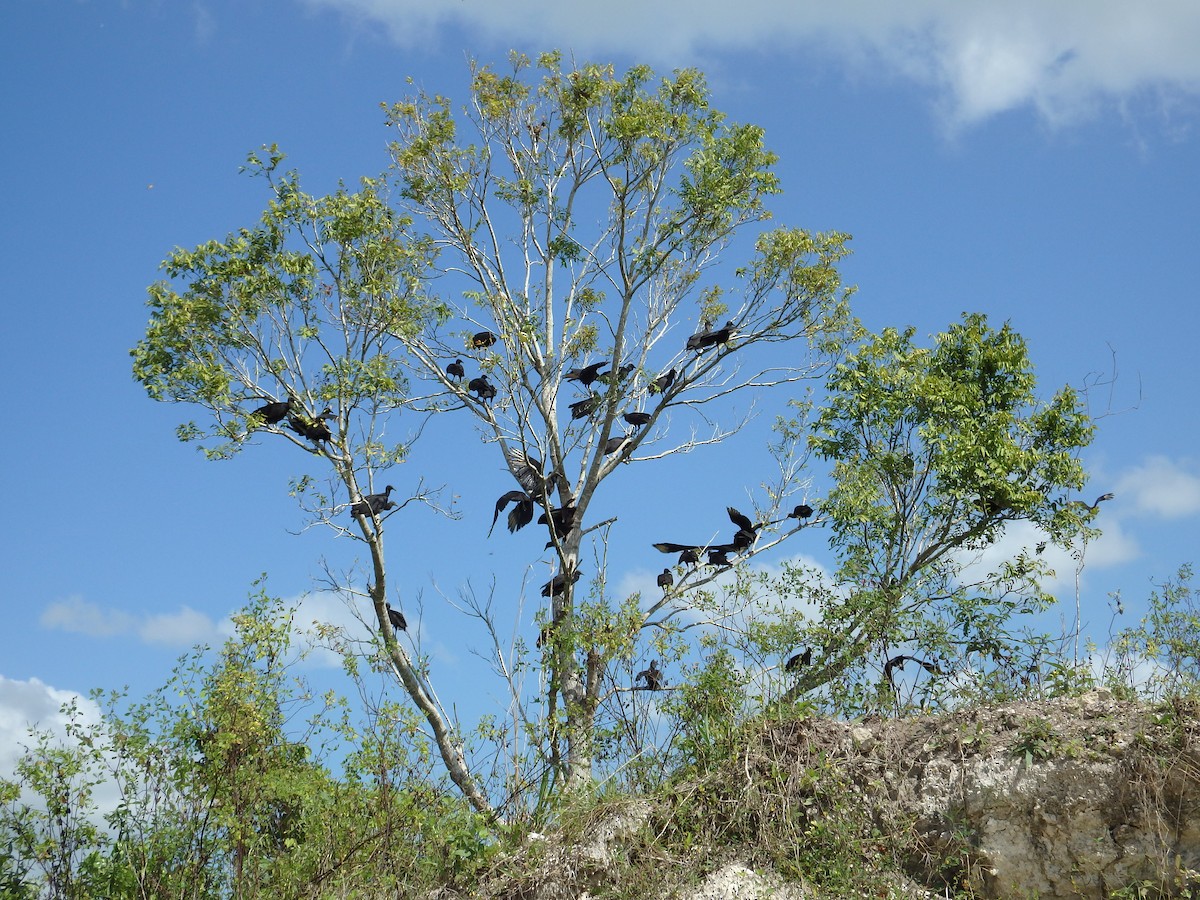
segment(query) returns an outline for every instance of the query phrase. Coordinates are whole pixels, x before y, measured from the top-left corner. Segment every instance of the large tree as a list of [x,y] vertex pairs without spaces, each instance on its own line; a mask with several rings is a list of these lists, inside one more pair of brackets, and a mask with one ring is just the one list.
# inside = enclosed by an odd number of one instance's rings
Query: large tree
[[[371,600],[394,672],[428,722],[446,767],[472,805],[489,812],[493,805],[468,765],[455,722],[437,702],[430,671],[396,642],[388,617],[389,577],[383,531],[394,504],[384,475],[407,451],[393,439],[397,415],[466,408],[484,437],[476,453],[494,452],[514,478],[496,506],[512,527],[542,527],[558,572],[541,590],[550,602],[542,658],[546,671],[543,715],[513,722],[533,736],[534,754],[553,784],[576,787],[592,778],[598,709],[621,694],[611,678],[611,664],[634,653],[639,633],[690,607],[694,589],[787,536],[776,529],[788,484],[772,491],[715,546],[698,546],[659,601],[646,605],[607,592],[604,569],[584,573],[587,542],[595,542],[599,561],[613,521],[593,522],[592,499],[624,466],[722,440],[741,428],[731,398],[824,375],[836,359],[849,324],[848,298],[837,271],[847,236],[765,226],[767,198],[780,191],[761,128],[731,123],[711,106],[703,77],[690,69],[659,80],[644,66],[619,75],[610,67],[587,65],[566,71],[558,54],[546,54],[535,65],[516,55],[507,74],[473,65],[468,104],[457,114],[445,98],[419,94],[386,109],[396,134],[389,177],[321,198],[305,195],[277,151],[251,158],[250,171],[267,178],[273,199],[258,226],[168,257],[165,280],[151,288],[151,325],[134,352],[136,374],[154,398],[198,404],[208,415],[181,428],[183,438],[216,440],[209,453],[228,456],[262,433],[284,437],[325,466],[328,481],[297,479],[313,517],[366,543],[371,565],[365,592]],[[417,485],[397,495],[429,499]],[[585,584],[601,599],[584,607]]]
[[[728,420],[731,396],[799,382],[827,372],[848,325],[847,296],[835,266],[845,253],[846,236],[785,227],[756,231],[750,241],[737,236],[770,218],[765,201],[780,190],[761,128],[732,123],[711,107],[702,75],[687,69],[661,80],[640,65],[619,76],[611,67],[590,65],[564,71],[559,54],[545,54],[535,64],[515,54],[506,74],[485,66],[473,67],[470,102],[460,115],[445,98],[420,94],[389,107],[398,206],[427,229],[454,292],[452,317],[401,336],[415,364],[475,414],[487,443],[494,444],[516,480],[509,497],[519,517],[541,510],[558,572],[542,591],[549,599],[546,760],[571,785],[592,777],[596,712],[613,693],[609,664],[629,652],[639,632],[689,604],[689,593],[725,567],[686,564],[660,603],[623,610],[615,597],[579,616],[585,541],[598,525],[589,513],[594,498],[625,465],[724,439],[737,431],[740,421]],[[780,490],[736,528],[741,537],[720,541],[729,561],[745,560],[783,537],[762,524],[779,520]],[[669,411],[697,412],[713,425],[704,437],[671,435]],[[470,356],[468,377],[446,371],[447,362]],[[604,586],[604,571],[587,573],[589,582]],[[687,548],[669,550],[671,563]],[[696,551],[706,563],[711,546]]]

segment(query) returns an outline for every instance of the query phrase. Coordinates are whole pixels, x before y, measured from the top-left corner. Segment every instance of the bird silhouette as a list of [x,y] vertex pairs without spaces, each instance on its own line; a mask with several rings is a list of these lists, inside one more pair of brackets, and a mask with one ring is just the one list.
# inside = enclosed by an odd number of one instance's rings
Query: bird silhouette
[[537,520],[538,524],[544,524],[549,527],[552,535],[562,536],[568,533],[574,524],[577,511],[573,502],[562,507],[543,512]]
[[794,518],[802,522],[812,516],[814,511],[812,507],[805,503],[803,503],[796,506],[791,513],[787,514],[787,518]]
[[677,561],[679,565],[695,565],[699,563],[699,548],[689,548],[681,551]]
[[647,389],[651,393],[663,393],[669,389],[676,379],[676,368],[671,368],[668,372],[661,375],[650,384]]
[[664,568],[663,572],[656,577],[657,584],[665,592],[674,585],[674,578],[670,568]]
[[625,413],[621,416],[628,424],[634,427],[640,427],[649,424],[652,419],[652,415],[646,412],[634,411]]
[[[732,337],[735,331],[735,326],[732,320],[725,323],[720,329],[710,330],[704,334],[699,336],[700,340],[700,348],[704,349],[721,344],[727,343]],[[689,345],[688,349],[692,349]]]
[[329,407],[326,407],[321,414],[312,419],[293,413],[288,416],[289,427],[295,432],[306,438],[315,442],[330,441],[332,437],[331,429],[324,423],[326,419],[334,418],[334,414]]
[[351,505],[350,510],[353,515],[360,515],[366,517],[379,514],[396,507],[394,502],[390,501],[389,496],[394,489],[389,483],[383,492],[365,495],[361,500]]
[[518,449],[508,448],[506,454],[510,470],[525,492],[533,497],[541,497],[544,491],[545,481],[542,474],[542,462]]
[[451,379],[460,380],[465,377],[465,370],[461,358],[449,364],[446,368],[446,373]]
[[612,437],[605,442],[603,453],[607,455],[618,452],[629,440],[631,435],[621,435]]
[[1070,505],[1074,505],[1094,513],[1098,510],[1099,504],[1113,499],[1115,495],[1111,492],[1100,495],[1091,505],[1082,503],[1082,501],[1072,501]]
[[603,361],[581,368],[573,369],[563,375],[564,379],[568,381],[578,381],[586,387],[589,386],[597,379],[599,370],[607,365],[607,361]]
[[685,346],[687,351],[697,351],[703,348],[703,342],[710,332],[711,326],[711,320],[705,319],[700,330],[689,337],[686,342]]
[[468,390],[476,394],[480,400],[486,403],[495,398],[497,393],[495,386],[491,384],[486,375],[480,375],[473,379],[468,384]]
[[602,400],[601,395],[593,391],[588,398],[569,404],[569,408],[571,411],[571,418],[574,420],[591,416],[598,408]]
[[656,549],[663,553],[673,553],[689,551],[696,551],[702,548],[698,545],[692,545],[669,542],[661,542],[651,545]]
[[785,664],[785,671],[792,672],[797,671],[801,668],[810,665],[812,660],[812,648],[810,647],[805,649],[802,653],[798,653],[790,657]]
[[557,596],[565,590],[568,584],[573,584],[578,581],[581,576],[581,572],[575,571],[568,576],[566,576],[562,573],[557,574],[541,588],[541,596],[546,597],[552,597]]
[[517,504],[507,515],[507,525],[510,533],[514,533],[532,521],[535,501],[524,492],[519,490],[512,490],[502,495],[496,502],[492,526],[488,533],[489,538],[501,512],[510,502]]
[[653,691],[659,691],[664,687],[665,683],[662,672],[658,667],[658,660],[652,660],[648,668],[638,673],[634,679],[635,688],[641,680],[645,680],[645,685],[644,690]]
[[897,655],[886,661],[884,667],[884,676],[895,691],[895,685],[892,673],[894,669],[903,670],[906,662],[910,661],[918,663],[928,672],[932,674],[941,674],[941,670],[935,663],[909,655]]
[[622,381],[637,367],[634,364],[630,363],[621,366],[618,370],[605,372],[598,375],[597,379],[601,382],[609,386]]
[[282,421],[288,414],[294,401],[290,398],[286,400],[270,402],[253,411],[251,415],[261,419],[265,424],[275,425]]
[[490,347],[495,344],[497,340],[497,336],[493,333],[489,331],[482,331],[473,335],[471,339],[471,347],[474,349],[482,349]]
[[757,538],[757,532],[758,526],[746,516],[730,505],[727,509],[727,513],[731,521],[738,526],[738,530],[735,534],[732,543],[735,550],[739,551],[747,549],[751,546]]
[[405,617],[401,612],[394,609],[389,604],[386,608],[389,621],[392,627],[397,630],[403,631],[407,631],[407,623]]
[[727,556],[730,553],[739,553],[750,548],[757,538],[757,531],[760,526],[730,505],[726,510],[730,519],[738,528],[731,541],[727,543],[696,545],[668,542],[659,542],[651,545],[660,552],[685,554],[680,556],[680,563],[698,563],[700,552],[707,552],[709,556],[709,565],[720,566],[731,566]]

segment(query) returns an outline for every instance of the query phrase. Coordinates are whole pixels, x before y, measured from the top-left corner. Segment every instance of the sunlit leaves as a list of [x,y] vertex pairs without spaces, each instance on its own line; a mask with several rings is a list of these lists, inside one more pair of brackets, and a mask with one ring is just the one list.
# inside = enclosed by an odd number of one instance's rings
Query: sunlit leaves
[[821,508],[829,518],[843,598],[822,606],[823,626],[835,647],[825,677],[843,679],[864,662],[865,652],[915,644],[925,652],[952,655],[977,646],[1008,646],[1012,616],[1042,610],[1049,599],[1036,583],[1043,566],[1036,557],[1021,554],[963,579],[964,553],[994,543],[1008,522],[1029,521],[1047,530],[1051,539],[1066,541],[1083,527],[1078,505],[1065,498],[1082,486],[1084,474],[1077,455],[1090,441],[1094,429],[1072,390],[1064,388],[1048,402],[1037,399],[1032,365],[1022,338],[1008,325],[993,330],[984,315],[970,314],[935,338],[932,346],[917,345],[914,328],[870,334],[835,370],[810,443],[815,453],[832,464],[833,487]]
[[409,222],[390,209],[379,182],[365,178],[359,191],[338,190],[321,198],[303,193],[296,173],[276,171],[283,156],[271,147],[266,162],[252,153],[247,170],[266,179],[271,189],[271,199],[258,224],[188,250],[177,247],[162,265],[166,278],[149,289],[151,316],[145,337],[133,351],[135,374],[154,398],[200,404],[214,414],[211,424],[191,423],[179,433],[187,441],[212,436],[221,441],[208,452],[228,456],[261,421],[246,421],[250,411],[265,400],[294,399],[296,412],[312,417],[326,404],[338,410],[364,406],[374,410],[402,406],[408,385],[393,354],[398,338],[446,318],[445,305],[426,297],[423,281],[437,255],[429,242],[409,234]]

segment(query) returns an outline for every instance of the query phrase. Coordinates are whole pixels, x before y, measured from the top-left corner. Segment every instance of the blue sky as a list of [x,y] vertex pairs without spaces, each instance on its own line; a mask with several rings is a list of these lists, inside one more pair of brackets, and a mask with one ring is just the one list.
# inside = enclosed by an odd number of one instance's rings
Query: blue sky
[[[131,377],[129,351],[146,324],[145,291],[165,254],[255,222],[266,199],[259,184],[237,173],[248,151],[276,141],[315,194],[384,170],[387,134],[379,104],[405,95],[407,75],[429,91],[463,98],[468,56],[501,63],[508,50],[566,49],[580,59],[704,68],[718,109],[765,128],[786,192],[773,206],[780,222],[854,234],[844,281],[858,285],[857,312],[871,328],[914,325],[922,335],[940,331],[967,309],[1011,322],[1028,340],[1046,396],[1063,383],[1088,384],[1101,431],[1084,459],[1092,476],[1085,498],[1113,489],[1083,574],[1084,619],[1103,642],[1109,592],[1121,590],[1132,616],[1154,580],[1195,559],[1200,498],[1194,344],[1200,329],[1200,12],[1192,2],[863,2],[843,11],[801,1],[615,3],[592,5],[374,0],[122,0],[22,0],[6,7],[0,32],[0,170],[4,176],[1,346],[10,431],[1,446],[6,500],[3,520],[5,629],[0,657],[0,749],[32,718],[49,723],[61,698],[96,687],[148,690],[164,681],[175,658],[195,642],[219,639],[256,578],[267,571],[271,592],[293,599],[314,588],[322,560],[349,566],[357,549],[305,524],[286,487],[303,465],[289,446],[262,444],[231,462],[211,463],[173,436],[186,411],[151,402]],[[403,476],[446,483],[464,517],[449,523],[422,511],[389,527],[411,553],[397,561],[407,609],[424,597],[423,639],[444,667],[443,700],[473,692],[470,648],[485,643],[437,594],[455,597],[468,581],[482,592],[496,560],[536,559],[535,538],[485,535],[494,498],[511,487],[500,470],[465,471],[474,431],[454,423],[418,447]],[[769,465],[759,438],[706,457],[697,453],[626,488],[658,511],[691,479],[713,484],[714,509],[747,501]],[[637,527],[612,563],[623,585],[644,585],[663,564]],[[307,599],[300,618],[349,616],[337,602]],[[528,601],[511,619],[526,634],[537,605]],[[786,552],[828,559],[812,539]]]

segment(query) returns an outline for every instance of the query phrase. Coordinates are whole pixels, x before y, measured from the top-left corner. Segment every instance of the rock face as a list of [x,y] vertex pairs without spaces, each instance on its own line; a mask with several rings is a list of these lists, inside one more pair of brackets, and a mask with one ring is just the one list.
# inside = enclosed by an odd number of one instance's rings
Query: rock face
[[[980,897],[1107,898],[1115,890],[1138,885],[1167,895],[1200,882],[1200,726],[1195,709],[1183,703],[1154,712],[1143,705],[1117,702],[1106,690],[1067,700],[983,708],[937,717],[908,718],[841,727],[846,734],[837,741],[855,784],[881,819],[913,823],[912,875],[931,885],[934,863],[944,872],[947,860],[958,860],[953,868],[960,882]],[[824,723],[821,742],[828,742],[835,723]]]
[[[977,708],[949,714],[848,723],[814,718],[764,725],[735,762],[736,776],[717,780],[724,788],[711,812],[737,804],[764,785],[783,809],[802,818],[825,803],[865,826],[864,857],[850,866],[875,867],[870,860],[891,859],[870,896],[930,898],[954,895],[1007,900],[1066,898],[1104,900],[1125,889],[1130,897],[1200,896],[1200,704],[1182,702],[1156,707],[1118,701],[1106,690],[1074,698]],[[561,834],[533,838],[479,897],[527,900],[582,900],[599,896],[632,896],[621,861],[645,858],[662,878],[640,896],[695,900],[827,900],[845,895],[785,880],[763,860],[774,859],[765,837],[732,846],[694,846],[682,853],[662,842],[678,808],[669,796],[602,809],[571,839]],[[794,832],[803,847],[810,833],[802,820]]]

